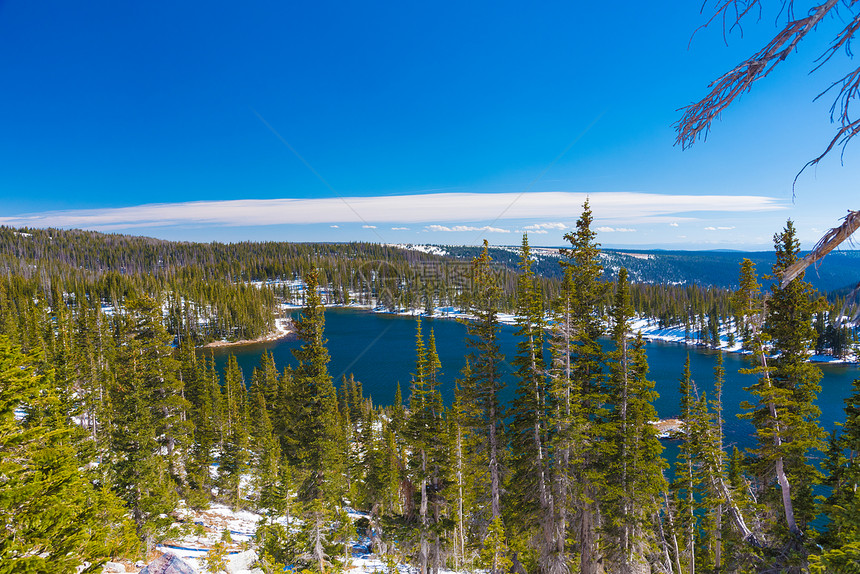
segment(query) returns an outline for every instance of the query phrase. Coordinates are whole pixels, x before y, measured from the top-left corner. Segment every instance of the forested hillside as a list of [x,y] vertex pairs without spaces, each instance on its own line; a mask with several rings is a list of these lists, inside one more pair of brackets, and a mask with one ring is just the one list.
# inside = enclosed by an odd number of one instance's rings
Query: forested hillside
[[[458,257],[430,254],[410,249],[366,243],[333,244],[259,243],[180,243],[140,237],[79,231],[0,228],[0,269],[6,270],[0,285],[0,307],[13,309],[9,317],[29,317],[62,305],[119,311],[128,297],[145,293],[165,307],[167,332],[202,344],[216,339],[239,340],[256,338],[272,332],[282,302],[303,303],[302,279],[308,270],[317,269],[326,304],[360,304],[391,309],[471,308],[471,258],[480,255],[478,248],[462,251]],[[675,285],[631,281],[631,293],[636,311],[667,324],[691,323],[693,330],[707,314],[727,320],[732,315],[729,291],[691,284]],[[516,250],[494,248],[489,251],[500,282],[499,305],[503,312],[515,311],[518,276]],[[561,288],[561,267],[558,250],[540,249],[533,255],[541,294],[545,304],[556,298]],[[604,263],[607,253],[601,253],[606,280],[614,280],[614,268]],[[26,338],[26,320],[14,330]],[[612,302],[606,297],[602,304],[607,307]]]
[[[602,249],[600,254],[606,280],[615,280],[619,269],[626,268],[631,283],[686,285],[733,290],[738,287],[738,279],[735,271],[744,259],[752,260],[760,269],[768,268],[776,261],[773,252],[633,250]],[[832,253],[818,266],[809,270],[807,280],[815,288],[824,293],[844,291],[857,285],[860,274],[860,250],[840,250]],[[557,248],[541,247],[534,248],[532,254],[535,272],[544,277],[558,278],[562,275]],[[519,247],[490,246],[489,253],[496,262],[512,269],[518,265]],[[438,252],[460,260],[470,260],[479,254],[481,248],[473,246],[432,246]]]
[[[631,330],[636,295],[622,267],[613,283],[605,280],[587,205],[561,257],[562,274],[548,297],[524,238],[512,295],[517,318],[516,397],[509,405],[501,402],[502,364],[498,335],[508,273],[496,266],[486,246],[469,264],[459,296],[469,302],[468,356],[451,405],[440,399],[435,334],[416,322],[416,362],[409,387],[391,405],[375,406],[352,376],[333,382],[327,366],[324,295],[335,290],[320,287],[324,258],[315,270],[314,253],[329,253],[336,269],[341,248],[368,258],[387,249],[371,246],[298,246],[278,265],[277,245],[239,244],[236,253],[270,253],[268,277],[303,272],[303,309],[294,326],[300,343],[293,367],[278,366],[266,352],[252,373],[243,373],[233,357],[220,373],[190,338],[169,333],[171,313],[147,290],[189,288],[195,266],[201,274],[222,272],[218,285],[244,285],[244,293],[275,293],[277,288],[245,285],[264,269],[229,260],[230,247],[188,245],[70,232],[67,256],[57,258],[48,233],[5,231],[7,266],[0,320],[0,518],[6,526],[0,545],[0,572],[73,572],[85,561],[95,568],[107,558],[140,557],[175,532],[178,500],[195,509],[216,502],[264,513],[254,544],[265,573],[279,572],[288,566],[329,573],[346,569],[356,529],[369,538],[370,551],[393,566],[404,561],[422,574],[441,570],[556,573],[565,572],[847,572],[860,556],[858,476],[860,386],[847,402],[848,423],[831,437],[818,424],[819,370],[806,361],[817,341],[813,320],[823,303],[802,277],[763,293],[753,261],[745,260],[739,271],[738,290],[710,302],[728,301],[742,345],[750,351],[751,385],[745,411],[756,430],[756,446],[748,451],[728,450],[723,438],[720,365],[714,372],[715,397],[700,394],[682,364],[679,453],[671,473],[655,428],[654,392],[642,338]],[[778,275],[799,256],[791,222],[777,237],[773,273]],[[95,286],[116,302],[108,314],[86,289]],[[395,252],[390,255],[404,265],[434,258]],[[355,524],[343,509],[347,505],[367,513]],[[639,292],[640,303],[658,298],[658,287]],[[612,342],[607,351],[597,341],[608,337]],[[674,293],[698,294],[689,286]]]

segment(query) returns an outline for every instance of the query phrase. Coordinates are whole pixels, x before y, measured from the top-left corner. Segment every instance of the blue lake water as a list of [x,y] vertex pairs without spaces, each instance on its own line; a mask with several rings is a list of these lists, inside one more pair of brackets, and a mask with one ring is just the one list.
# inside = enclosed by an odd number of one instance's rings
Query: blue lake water
[[[331,308],[326,310],[325,334],[331,359],[329,370],[337,385],[343,375],[353,374],[363,385],[365,394],[372,396],[375,404],[392,404],[397,383],[401,384],[404,399],[408,398],[408,387],[415,360],[415,318],[375,313],[353,309]],[[678,383],[686,357],[690,356],[692,374],[699,391],[713,398],[713,370],[718,352],[671,343],[649,342],[646,347],[650,369],[649,378],[655,381],[660,396],[655,405],[660,418],[675,418],[678,414]],[[723,353],[726,372],[723,397],[726,438],[728,444],[734,442],[741,447],[751,446],[754,442],[751,424],[734,416],[740,411],[739,402],[753,399],[743,388],[752,384],[755,376],[738,374],[738,369],[748,366],[748,360],[737,354]],[[465,326],[450,319],[423,319],[423,334],[428,335],[431,328],[435,331],[437,349],[442,366],[442,393],[448,403],[453,397],[454,382],[465,362],[464,358],[468,351],[465,342]],[[857,366],[823,365],[822,390],[817,401],[822,412],[820,421],[825,430],[831,431],[836,421],[844,421],[844,399],[850,395],[852,381],[860,375]],[[235,354],[247,382],[263,351],[271,351],[280,370],[287,364],[296,364],[291,351],[300,345],[294,338],[269,343],[213,349],[217,366],[222,369],[230,353]],[[516,340],[513,327],[503,326],[500,335],[501,348],[509,360],[514,357]],[[513,386],[510,382],[503,398],[509,401],[513,396]],[[513,373],[512,366],[506,364],[507,373]]]

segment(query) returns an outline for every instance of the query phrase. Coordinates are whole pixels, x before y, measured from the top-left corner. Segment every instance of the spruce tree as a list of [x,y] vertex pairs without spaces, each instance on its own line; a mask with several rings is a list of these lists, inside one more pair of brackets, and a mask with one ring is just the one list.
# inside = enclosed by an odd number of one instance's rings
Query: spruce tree
[[[608,285],[600,279],[603,273],[596,233],[592,228],[593,216],[587,200],[574,230],[563,237],[571,246],[561,251],[563,272],[561,295],[556,306],[552,346],[553,366],[551,387],[557,404],[556,412],[564,415],[554,425],[558,430],[555,440],[555,458],[562,461],[554,478],[557,513],[569,512],[573,519],[572,538],[576,543],[574,550],[580,554],[580,570],[585,574],[595,573],[600,555],[599,526],[601,519],[598,501],[603,488],[609,452],[606,439],[607,425],[607,392],[604,372],[605,354],[598,338],[604,335],[603,304]],[[569,480],[573,490],[568,495],[565,484]],[[556,564],[562,556],[560,544]],[[564,533],[564,528],[557,527],[557,532]]]
[[[170,521],[167,516],[175,507],[178,498],[173,465],[175,439],[187,427],[178,420],[183,405],[177,375],[177,366],[168,344],[170,340],[161,323],[160,306],[149,297],[127,301],[127,314],[120,319],[117,372],[108,392],[112,406],[110,436],[110,465],[115,491],[126,503],[148,550],[165,533]],[[165,446],[167,450],[167,456],[160,454]]]
[[685,548],[686,562],[690,572],[694,574],[696,565],[695,546],[695,536],[697,528],[697,519],[696,514],[697,506],[695,496],[698,484],[698,473],[693,469],[697,462],[699,430],[698,425],[700,421],[695,417],[697,401],[693,393],[693,383],[690,371],[690,359],[688,354],[680,381],[679,392],[681,399],[680,414],[683,425],[683,433],[675,466],[675,480],[673,486],[678,502],[677,523],[680,528]]
[[489,497],[489,516],[485,524],[502,516],[501,498],[505,451],[504,426],[504,413],[499,394],[504,385],[502,367],[504,358],[501,352],[498,340],[499,325],[498,320],[499,288],[488,251],[488,244],[485,239],[481,255],[472,262],[473,293],[472,308],[475,320],[467,324],[467,347],[471,349],[467,359],[471,366],[470,399],[473,403],[473,415],[470,421],[474,432],[484,440],[481,447],[486,458],[488,481],[486,486]]
[[[815,515],[811,489],[819,479],[819,473],[806,457],[815,451],[823,449],[823,432],[817,424],[818,409],[813,402],[818,389],[819,370],[806,362],[813,340],[812,318],[815,306],[811,290],[800,275],[783,288],[773,284],[770,297],[765,303],[757,293],[758,285],[750,274],[750,266],[746,261],[742,270],[742,285],[735,298],[741,305],[741,313],[750,318],[754,357],[758,365],[744,372],[759,375],[759,380],[747,389],[758,399],[757,404],[741,403],[748,412],[742,416],[751,419],[756,428],[757,446],[750,451],[752,469],[757,479],[758,491],[763,499],[783,512],[771,514],[771,533],[778,540],[789,542],[790,548],[799,546],[803,529]],[[774,236],[777,260],[772,269],[776,278],[797,259],[799,248],[793,225],[790,220],[783,232]],[[779,353],[775,359],[767,358],[770,352]]]
[[840,433],[832,433],[829,452],[823,466],[827,474],[826,485],[830,487],[830,494],[821,505],[821,510],[829,519],[826,530],[820,538],[820,550],[810,557],[811,570],[817,574],[824,574],[830,572],[855,572],[860,566],[860,475],[860,378],[852,383],[853,392],[845,401],[846,420]]
[[344,461],[339,448],[340,440],[340,431],[336,392],[327,365],[330,359],[324,336],[324,309],[319,291],[318,272],[312,271],[306,275],[306,303],[295,323],[297,336],[302,344],[300,348],[292,351],[298,363],[292,374],[294,395],[291,399],[296,406],[294,422],[297,442],[301,447],[298,453],[299,468],[305,472],[305,479],[301,489],[301,497],[305,500],[322,500],[327,505],[339,503],[343,495],[343,471]]
[[655,519],[659,512],[658,498],[665,489],[663,470],[666,464],[662,456],[662,445],[657,438],[652,422],[657,419],[653,403],[657,396],[653,382],[647,379],[648,366],[641,332],[632,341],[629,323],[633,313],[630,300],[626,268],[619,271],[612,311],[611,323],[615,349],[610,355],[609,399],[613,407],[608,418],[612,432],[608,435],[613,447],[607,475],[604,516],[605,544],[607,557],[619,572],[629,572],[645,566],[657,537]]
[[3,335],[0,339],[0,477],[0,521],[4,526],[4,535],[0,537],[0,574],[25,572],[69,574],[81,572],[99,572],[103,563],[116,554],[136,554],[134,526],[128,520],[126,510],[113,492],[94,485],[96,477],[85,467],[95,461],[80,455],[93,451],[86,449],[82,429],[69,422],[63,411],[65,407],[59,400],[51,372],[36,368],[41,359],[32,355],[26,355]]
[[[815,340],[813,317],[822,304],[810,285],[803,281],[802,274],[783,287],[773,284],[769,301],[766,331],[776,356],[772,361],[773,370],[771,378],[774,386],[787,395],[787,426],[783,452],[785,457],[788,477],[792,485],[792,494],[798,529],[804,530],[816,515],[813,487],[821,481],[821,475],[811,460],[825,448],[826,435],[819,423],[820,410],[814,401],[821,390],[819,382],[822,376],[821,370],[808,361],[813,352]],[[781,278],[783,272],[797,260],[800,249],[793,223],[789,220],[781,233],[773,235],[777,260],[772,269],[774,277]]]
[[438,507],[431,518],[429,505],[441,483],[444,450],[442,413],[443,409],[441,394],[438,389],[438,378],[439,362],[435,347],[435,340],[431,337],[431,349],[425,346],[421,331],[420,317],[416,323],[416,367],[412,382],[407,430],[410,454],[410,464],[412,473],[419,486],[419,571],[424,574],[428,571],[430,556],[430,539],[431,522],[438,518]]
[[248,470],[248,453],[249,439],[247,393],[243,374],[234,355],[232,353],[228,359],[224,375],[223,398],[225,428],[219,463],[219,483],[221,492],[227,502],[235,509],[241,506],[242,493],[240,487],[242,474]]
[[509,430],[511,445],[510,507],[516,529],[524,540],[540,548],[542,557],[554,552],[552,532],[546,532],[552,528],[551,482],[549,424],[548,418],[549,396],[544,356],[545,344],[544,339],[545,321],[539,284],[534,273],[527,235],[524,235],[520,254],[517,302],[517,354],[512,363],[516,370],[517,385],[515,398],[511,406],[511,424]]

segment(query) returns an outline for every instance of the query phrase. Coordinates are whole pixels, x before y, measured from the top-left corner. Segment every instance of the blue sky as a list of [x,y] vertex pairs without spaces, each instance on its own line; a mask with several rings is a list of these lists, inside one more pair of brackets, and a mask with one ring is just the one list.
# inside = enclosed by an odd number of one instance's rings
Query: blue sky
[[726,112],[707,140],[686,151],[673,146],[678,109],[704,95],[709,82],[759,48],[775,31],[773,14],[724,39],[718,26],[690,36],[706,20],[693,2],[538,3],[481,2],[459,3],[256,2],[245,5],[219,2],[77,3],[0,0],[0,225],[77,227],[185,240],[379,241],[384,242],[518,244],[524,230],[537,245],[557,245],[578,216],[582,198],[590,197],[601,242],[606,246],[696,249],[770,249],[772,236],[791,217],[807,247],[857,203],[858,143],[801,175],[794,202],[790,186],[798,170],[824,148],[830,137],[829,97],[813,102],[819,92],[853,65],[840,56],[813,75],[807,74],[840,22],[829,22],[792,57]]

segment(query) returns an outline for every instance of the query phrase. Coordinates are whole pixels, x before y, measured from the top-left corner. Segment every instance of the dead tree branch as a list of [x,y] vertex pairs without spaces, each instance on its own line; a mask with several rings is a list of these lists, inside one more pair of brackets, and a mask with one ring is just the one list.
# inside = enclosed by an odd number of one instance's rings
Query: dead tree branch
[[[799,42],[820,23],[825,16],[837,7],[838,0],[827,0],[826,2],[812,9],[807,17],[789,21],[764,48],[709,85],[711,90],[705,98],[684,108],[683,116],[676,125],[677,133],[676,144],[685,149],[700,139],[705,139],[712,123],[737,97],[749,90],[754,82],[765,77],[796,48]],[[747,13],[758,1],[742,2],[738,18]],[[738,6],[737,2],[724,1],[718,8],[724,14],[730,5]]]
[[781,280],[781,287],[784,287],[791,281],[799,275],[810,265],[820,260],[838,246],[849,238],[860,226],[860,210],[856,211],[851,211],[845,216],[844,221],[841,225],[828,231],[814,247],[810,253],[787,268],[782,275]]

